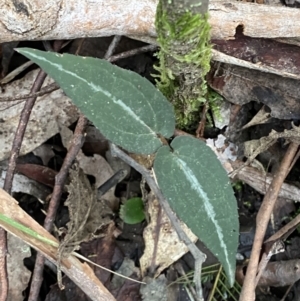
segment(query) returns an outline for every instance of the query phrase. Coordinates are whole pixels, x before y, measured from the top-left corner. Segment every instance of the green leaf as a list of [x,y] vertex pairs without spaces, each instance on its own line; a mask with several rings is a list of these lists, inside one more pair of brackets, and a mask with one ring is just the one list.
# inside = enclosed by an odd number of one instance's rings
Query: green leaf
[[164,146],[159,149],[154,162],[154,170],[159,185],[164,195],[168,200],[172,208],[181,220],[185,222],[199,239],[206,245],[219,260],[224,268],[232,285],[234,283],[235,275],[236,252],[238,244],[239,228],[237,206],[233,191],[227,175],[221,164],[211,149],[203,142],[197,139],[190,137],[181,136],[174,139],[171,144],[172,151],[168,146]]
[[144,208],[144,204],[142,199],[140,198],[132,198],[128,200],[127,200],[125,204],[121,205],[120,212],[120,216],[123,221],[128,224],[136,224],[141,222],[145,219]]
[[119,68],[104,60],[87,57],[82,57],[66,54],[61,55],[56,53],[46,52],[25,48],[21,48],[16,50],[37,64],[57,82],[66,94],[82,112],[109,140],[118,145],[131,152],[145,154],[153,154],[162,144],[160,140],[157,136],[158,133],[167,138],[173,135],[175,127],[175,120],[173,107],[162,94],[146,79],[133,72]]

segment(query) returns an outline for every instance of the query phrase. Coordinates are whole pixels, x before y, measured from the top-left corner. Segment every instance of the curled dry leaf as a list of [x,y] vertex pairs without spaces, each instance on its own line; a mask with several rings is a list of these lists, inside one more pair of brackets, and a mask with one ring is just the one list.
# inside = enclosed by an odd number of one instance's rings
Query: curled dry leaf
[[244,167],[248,165],[261,153],[265,151],[270,148],[270,147],[276,143],[277,139],[282,138],[286,139],[289,142],[293,142],[299,144],[300,144],[300,127],[295,126],[292,122],[292,129],[288,130],[286,129],[282,132],[277,132],[274,130],[271,131],[269,135],[258,139],[245,142],[245,154],[248,158],[246,162],[232,173],[232,176],[235,175],[241,171]]
[[49,161],[55,156],[52,145],[46,144],[42,144],[33,151],[34,155],[35,155],[41,158],[42,161],[44,166],[48,166]]
[[[85,154],[80,150],[77,156],[77,159],[80,167],[84,172],[85,174],[95,176],[95,184],[96,188],[98,188],[114,175],[114,171],[103,157],[95,153],[92,157],[85,156]],[[63,145],[68,149],[72,140],[73,132],[65,126],[61,126],[60,133]],[[115,209],[118,205],[118,200],[115,196],[114,191],[115,193],[115,187],[113,187],[100,198],[107,201],[111,208]]]
[[63,256],[66,257],[75,250],[80,248],[80,243],[89,241],[97,237],[101,237],[105,234],[103,231],[108,224],[112,222],[111,218],[112,212],[111,210],[104,201],[97,201],[96,192],[91,186],[89,180],[76,163],[73,169],[70,170],[70,183],[67,187],[69,194],[68,198],[65,204],[69,209],[70,220],[67,225],[68,231],[59,247],[59,259]]
[[16,168],[17,172],[21,173],[29,178],[45,185],[53,188],[55,183],[55,177],[58,173],[56,171],[48,167],[40,165],[34,164],[30,164],[24,163],[26,164],[17,164]]

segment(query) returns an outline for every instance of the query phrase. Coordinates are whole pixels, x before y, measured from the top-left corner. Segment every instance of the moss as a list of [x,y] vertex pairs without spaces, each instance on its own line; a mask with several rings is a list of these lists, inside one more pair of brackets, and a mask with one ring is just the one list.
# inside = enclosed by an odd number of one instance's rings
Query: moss
[[185,11],[180,13],[167,9],[172,3],[167,4],[160,0],[157,10],[156,21],[156,28],[158,36],[158,41],[161,48],[157,54],[159,61],[159,65],[155,67],[159,72],[156,81],[157,85],[160,90],[173,104],[175,108],[177,126],[181,128],[187,128],[194,122],[199,120],[199,109],[202,104],[206,102],[207,86],[205,77],[210,68],[211,53],[210,36],[210,26],[208,22],[208,15],[196,14],[189,11]]
[[[210,88],[208,88],[207,99],[207,103],[215,119],[219,120],[217,121],[222,121],[222,117],[220,111],[220,107],[222,100],[223,102],[223,97],[216,92],[214,91]],[[211,123],[212,125],[212,120]]]

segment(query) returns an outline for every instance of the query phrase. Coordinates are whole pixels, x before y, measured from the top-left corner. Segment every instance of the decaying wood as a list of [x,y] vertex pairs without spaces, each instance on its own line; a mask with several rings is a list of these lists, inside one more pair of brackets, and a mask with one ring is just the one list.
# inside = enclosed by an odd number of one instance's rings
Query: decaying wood
[[[260,193],[265,195],[274,177],[270,174],[265,175],[257,169],[250,166],[246,166],[237,174],[237,178],[250,186]],[[300,192],[299,188],[293,185],[284,182],[279,192],[279,197],[291,200],[295,202],[299,202],[299,198]],[[232,166],[236,169],[243,165],[243,162],[237,160],[236,162],[231,162]]]
[[[300,272],[299,268],[300,264],[300,259],[295,259],[293,260],[281,261],[269,262],[266,267],[266,269],[263,273],[258,285],[260,287],[266,288],[271,286],[276,287],[280,287],[287,286],[293,284],[300,279]],[[237,266],[237,279],[240,284],[242,284],[244,280],[243,270],[243,266]]]
[[[0,42],[27,40],[70,39],[86,37],[95,37],[115,35],[130,35],[155,37],[154,19],[158,0],[96,0],[92,1],[86,0],[50,0],[46,1],[40,0],[22,0],[18,1],[2,0],[0,10]],[[279,7],[232,1],[220,1],[212,0],[209,9],[212,28],[212,39],[234,39],[237,26],[242,26],[244,34],[251,37],[274,38],[287,38],[300,37],[300,10],[286,7]]]
[[244,65],[238,62],[234,62],[235,65],[241,65],[239,66],[265,72],[272,73],[282,76],[298,79],[300,78],[300,63],[299,46],[295,45],[287,44],[270,39],[252,38],[245,36],[242,32],[243,28],[239,27],[234,40],[219,40],[213,39],[212,42],[214,46],[214,49],[229,56],[242,61]]
[[282,287],[290,285],[296,283],[300,278],[300,268],[299,270],[300,262],[299,258],[294,260],[282,261],[272,262],[268,263],[267,267],[262,276],[257,286],[262,286],[266,287],[269,286],[278,287]]
[[[299,95],[298,80],[291,78],[284,78],[281,76],[274,74],[262,72],[252,69],[249,62],[226,55],[230,59],[230,64],[234,64],[236,60],[243,62],[245,67],[249,64],[248,68],[244,68],[227,64],[222,64],[211,69],[208,81],[210,86],[226,99],[231,102],[239,105],[243,105],[252,101],[256,101],[264,104],[271,109],[271,116],[276,118],[289,120],[292,119],[298,119],[300,116],[300,110]],[[219,53],[222,57],[226,54]]]
[[[245,60],[231,56],[219,51],[212,49],[212,57],[214,61],[216,61],[232,65],[234,65],[266,73],[269,73],[277,75],[294,79],[300,79],[299,69],[295,69],[295,73],[287,72],[284,68],[283,70],[277,69],[273,67],[259,63],[260,64],[253,63],[246,60]],[[299,57],[298,53],[297,54]]]
[[209,8],[211,16],[212,37],[218,39],[233,39],[235,35],[237,26],[242,26],[244,35],[251,37],[264,38],[288,38],[299,37],[300,30],[299,25],[300,20],[299,17],[300,11],[292,8],[264,5],[252,3],[229,1],[211,1]]

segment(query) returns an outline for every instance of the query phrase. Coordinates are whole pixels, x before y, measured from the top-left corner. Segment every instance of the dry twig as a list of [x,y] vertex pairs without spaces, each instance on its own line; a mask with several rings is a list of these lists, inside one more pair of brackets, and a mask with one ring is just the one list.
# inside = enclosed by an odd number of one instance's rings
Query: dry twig
[[256,218],[256,231],[250,259],[240,297],[240,301],[255,301],[255,295],[256,277],[258,269],[259,257],[265,234],[272,212],[280,190],[282,184],[285,179],[291,164],[293,160],[298,149],[298,143],[291,142],[287,151],[281,163],[280,168],[274,177],[269,189],[264,198]]
[[[60,198],[62,194],[64,186],[69,170],[73,163],[77,155],[83,144],[85,135],[84,133],[87,121],[83,115],[80,115],[74,134],[73,140],[62,166],[60,172],[56,175],[55,180],[55,184],[46,217],[44,223],[44,227],[49,233],[52,229],[53,225],[59,203]],[[43,278],[42,276],[44,267],[45,259],[41,253],[38,253],[33,274],[32,278],[32,282],[30,290],[29,301],[34,301],[38,300],[38,297]]]
[[[14,175],[15,172],[17,159],[19,155],[23,139],[33,106],[37,97],[35,96],[27,99],[23,109],[20,116],[20,120],[16,131],[10,155],[8,166],[3,188],[6,192],[10,194],[11,192]],[[5,301],[7,297],[8,289],[8,282],[6,266],[6,257],[7,243],[6,232],[1,227],[0,232],[0,267],[1,285],[0,300]],[[37,92],[41,87],[47,75],[42,71],[40,71],[35,81],[31,90],[31,94]]]
[[138,48],[123,52],[119,54],[112,56],[107,60],[110,62],[112,62],[129,57],[142,53],[150,51],[153,51],[157,49],[159,47],[155,45],[147,45]]

